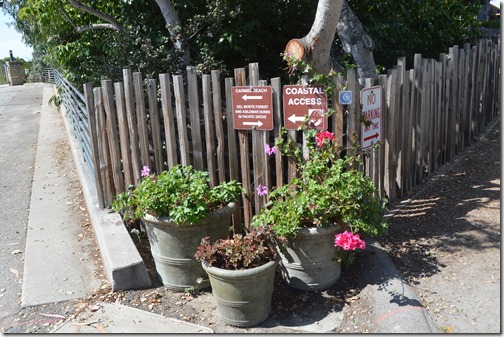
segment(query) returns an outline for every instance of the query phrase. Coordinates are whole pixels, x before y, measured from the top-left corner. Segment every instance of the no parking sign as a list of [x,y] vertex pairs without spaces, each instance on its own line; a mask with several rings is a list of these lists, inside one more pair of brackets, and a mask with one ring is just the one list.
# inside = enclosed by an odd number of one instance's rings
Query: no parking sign
[[362,109],[361,113],[366,122],[361,124],[361,146],[363,150],[371,146],[375,143],[381,141],[382,107],[382,90],[381,86],[371,87],[362,89],[360,93],[362,105]]

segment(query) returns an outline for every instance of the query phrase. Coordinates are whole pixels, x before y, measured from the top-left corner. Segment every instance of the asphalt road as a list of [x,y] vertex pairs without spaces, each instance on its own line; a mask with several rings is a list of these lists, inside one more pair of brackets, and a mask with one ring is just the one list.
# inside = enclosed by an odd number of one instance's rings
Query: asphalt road
[[0,86],[0,234],[0,319],[18,311],[20,307],[23,270],[23,250],[25,246],[26,234],[30,203],[30,197],[39,129],[40,111],[42,102],[43,84],[33,84],[20,86]]

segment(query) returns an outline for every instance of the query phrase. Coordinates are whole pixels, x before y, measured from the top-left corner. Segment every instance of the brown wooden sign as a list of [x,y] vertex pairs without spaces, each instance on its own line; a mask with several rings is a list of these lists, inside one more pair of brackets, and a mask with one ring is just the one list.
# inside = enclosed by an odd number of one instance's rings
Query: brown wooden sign
[[273,111],[272,88],[269,86],[234,86],[232,89],[232,100],[234,128],[238,130],[273,130]]
[[318,86],[287,85],[283,87],[284,126],[288,130],[297,130],[309,115],[309,125],[318,130],[323,130],[327,129],[328,121],[327,116],[324,115],[327,111],[327,96],[322,86]]

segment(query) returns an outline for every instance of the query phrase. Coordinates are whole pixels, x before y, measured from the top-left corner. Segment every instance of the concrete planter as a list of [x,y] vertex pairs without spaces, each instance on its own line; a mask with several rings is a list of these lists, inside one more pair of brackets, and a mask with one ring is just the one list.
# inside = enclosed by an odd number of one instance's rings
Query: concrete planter
[[334,237],[340,230],[339,226],[331,226],[327,228],[303,228],[298,231],[297,235],[294,239],[290,239],[285,252],[279,252],[281,257],[280,268],[283,280],[290,286],[296,289],[307,291],[316,291],[328,289],[336,283],[339,278],[341,271],[341,266],[336,260],[336,256],[337,250],[334,246]]
[[157,272],[165,286],[170,289],[178,291],[182,291],[188,288],[196,285],[197,278],[206,275],[200,263],[195,260],[194,255],[200,243],[202,238],[209,236],[211,241],[228,238],[231,217],[236,207],[236,203],[231,203],[226,206],[213,212],[199,223],[194,225],[177,225],[168,217],[157,218],[150,215],[145,216],[142,220],[147,232],[151,250],[155,263]]
[[266,320],[269,316],[271,312],[271,302],[274,286],[274,281],[275,273],[278,263],[278,259],[255,268],[240,270],[227,270],[209,266],[205,263],[202,264],[209,277],[213,295],[217,304],[217,311],[221,319],[226,323],[233,326],[242,327],[250,327],[258,324]]

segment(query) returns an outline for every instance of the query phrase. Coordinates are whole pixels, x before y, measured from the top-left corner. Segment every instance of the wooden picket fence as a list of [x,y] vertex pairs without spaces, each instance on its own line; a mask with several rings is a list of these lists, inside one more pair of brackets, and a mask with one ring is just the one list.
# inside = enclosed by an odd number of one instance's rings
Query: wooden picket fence
[[[97,189],[101,208],[109,206],[116,194],[139,182],[142,166],[149,166],[152,172],[158,173],[177,164],[190,165],[209,172],[211,185],[230,180],[241,181],[246,190],[234,218],[235,231],[250,225],[252,216],[267,202],[267,196],[258,196],[255,189],[260,185],[270,188],[287,183],[294,173],[293,165],[279,153],[271,157],[265,155],[264,144],[273,144],[283,124],[282,85],[280,78],[260,80],[258,63],[252,63],[246,68],[234,69],[234,76],[221,80],[218,70],[198,77],[195,67],[189,66],[185,75],[160,74],[158,79],[143,79],[141,73],[123,69],[123,82],[101,81],[101,87],[93,88],[91,84],[84,84],[84,90]],[[470,144],[474,137],[499,115],[500,101],[499,89],[500,59],[500,45],[488,40],[479,40],[477,46],[452,47],[437,60],[424,58],[416,54],[413,69],[406,70],[405,58],[400,58],[396,66],[374,81],[368,78],[365,87],[381,84],[383,92],[382,139],[380,147],[369,150],[362,168],[373,180],[380,194],[392,200],[403,196],[441,166],[450,161]],[[246,86],[271,85],[273,94],[274,129],[270,131],[234,130],[231,100],[232,86]],[[360,86],[354,69],[349,69],[345,77],[336,78],[336,93],[344,88],[353,92],[353,102],[345,107],[333,99],[331,103],[336,112],[329,120],[329,131],[335,132],[337,142],[345,146],[360,132]],[[290,137],[302,141],[298,131],[289,131]]]

